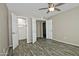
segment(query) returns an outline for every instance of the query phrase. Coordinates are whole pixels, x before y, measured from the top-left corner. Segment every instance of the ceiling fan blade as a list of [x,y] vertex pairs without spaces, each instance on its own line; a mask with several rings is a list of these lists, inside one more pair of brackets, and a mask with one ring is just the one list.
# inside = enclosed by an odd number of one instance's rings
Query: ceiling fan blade
[[66,3],[57,3],[59,4],[55,5],[55,7],[60,6]]
[[47,7],[45,8],[41,8],[37,10],[42,10],[49,9]]
[[56,8],[55,9],[55,10],[60,11],[62,11],[60,9]]

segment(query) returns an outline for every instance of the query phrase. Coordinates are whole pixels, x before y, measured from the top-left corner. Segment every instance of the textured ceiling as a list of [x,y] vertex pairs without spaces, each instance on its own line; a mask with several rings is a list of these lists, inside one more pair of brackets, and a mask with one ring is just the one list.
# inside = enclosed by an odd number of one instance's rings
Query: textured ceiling
[[46,3],[7,3],[7,5],[10,11],[14,12],[17,16],[21,16],[30,17],[34,17],[41,18],[39,17],[44,18],[49,18],[51,16],[55,15],[64,11],[66,11],[73,8],[77,6],[79,6],[79,4],[75,3],[65,3],[64,5],[57,7],[62,10],[58,12],[59,11],[50,12],[49,14],[45,13],[47,12],[47,10],[43,10],[39,11],[38,9],[40,8],[47,7],[49,5]]

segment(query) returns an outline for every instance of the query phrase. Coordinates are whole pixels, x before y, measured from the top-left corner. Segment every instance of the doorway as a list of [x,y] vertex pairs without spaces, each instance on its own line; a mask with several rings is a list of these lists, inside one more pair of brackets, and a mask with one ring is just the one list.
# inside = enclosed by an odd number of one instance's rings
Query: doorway
[[46,38],[46,22],[43,22],[43,38]]
[[36,26],[37,34],[37,38],[41,39],[46,38],[46,21],[45,21],[40,20],[36,21]]
[[18,30],[19,34],[18,32],[19,36],[19,40],[22,40],[27,39],[27,25],[26,27],[27,23],[26,25],[26,19],[24,18],[18,17]]

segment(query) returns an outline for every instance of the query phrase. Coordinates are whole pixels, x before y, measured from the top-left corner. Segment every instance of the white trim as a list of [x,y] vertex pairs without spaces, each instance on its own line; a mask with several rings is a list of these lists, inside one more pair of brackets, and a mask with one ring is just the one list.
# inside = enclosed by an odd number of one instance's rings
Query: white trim
[[79,47],[79,45],[71,43],[58,40],[54,39],[53,40],[60,42],[71,45]]

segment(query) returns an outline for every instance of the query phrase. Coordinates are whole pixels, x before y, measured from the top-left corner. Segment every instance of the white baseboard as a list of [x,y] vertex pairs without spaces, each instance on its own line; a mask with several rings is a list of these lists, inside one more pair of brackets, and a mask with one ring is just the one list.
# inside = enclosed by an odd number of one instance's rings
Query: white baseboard
[[64,43],[75,46],[79,47],[79,45],[71,43],[58,40],[54,39],[53,40]]

